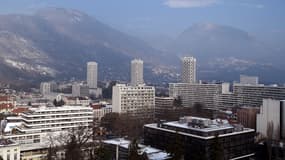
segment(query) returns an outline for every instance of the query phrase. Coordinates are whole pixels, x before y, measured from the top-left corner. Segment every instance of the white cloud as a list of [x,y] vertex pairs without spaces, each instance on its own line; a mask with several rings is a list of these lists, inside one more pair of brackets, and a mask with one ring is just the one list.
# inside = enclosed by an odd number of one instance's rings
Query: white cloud
[[166,2],[164,4],[172,8],[185,8],[202,7],[209,6],[217,3],[220,0],[166,0]]
[[241,6],[252,8],[263,9],[265,6],[263,4],[259,4],[245,3],[241,3]]

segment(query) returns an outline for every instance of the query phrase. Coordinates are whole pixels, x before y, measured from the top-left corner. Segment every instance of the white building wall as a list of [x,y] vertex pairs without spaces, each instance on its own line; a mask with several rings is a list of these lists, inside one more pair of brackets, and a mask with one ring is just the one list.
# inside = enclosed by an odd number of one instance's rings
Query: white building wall
[[73,84],[72,87],[72,96],[75,97],[79,97],[80,95],[80,84]]
[[113,96],[112,98],[113,112],[122,113],[128,113],[145,114],[151,111],[152,109],[154,114],[155,98],[155,91],[154,87],[150,86],[141,85],[135,86],[128,86],[124,84],[118,84],[114,86],[113,87]]
[[15,145],[11,146],[0,146],[0,155],[3,159],[4,160],[20,160],[20,149],[19,145]]
[[47,82],[42,82],[40,85],[40,91],[42,95],[47,95],[51,93],[51,84]]
[[118,85],[113,86],[112,99],[112,108],[113,112],[120,113],[121,113],[121,93],[120,86],[122,85],[116,84]]
[[261,134],[262,136],[267,137],[267,129],[270,123],[273,124],[273,137],[274,139],[278,139],[279,138],[280,128],[280,101],[278,100],[268,99],[264,99],[263,102],[263,104],[260,109],[260,113],[258,114],[257,115],[257,132]]
[[135,59],[131,61],[131,85],[135,86],[141,84],[145,83],[144,82],[143,77],[143,61],[139,59]]
[[87,83],[90,89],[91,88],[97,88],[98,71],[98,64],[95,62],[88,62],[87,65]]

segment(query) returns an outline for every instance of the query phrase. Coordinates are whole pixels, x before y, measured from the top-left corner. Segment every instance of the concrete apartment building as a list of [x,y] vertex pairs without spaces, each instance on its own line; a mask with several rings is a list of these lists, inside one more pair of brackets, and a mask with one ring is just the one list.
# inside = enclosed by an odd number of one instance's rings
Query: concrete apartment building
[[223,93],[223,91],[224,91],[228,90],[223,88],[228,88],[228,84],[227,83],[223,84],[217,84],[211,83],[207,84],[197,83],[170,83],[169,86],[169,96],[172,97],[180,97],[182,100],[182,105],[185,107],[191,107],[196,103],[200,103],[206,105],[206,107],[215,107],[216,101],[216,96]]
[[45,95],[49,95],[51,92],[51,84],[48,82],[42,82],[40,85],[40,93],[45,96]]
[[181,75],[182,83],[196,83],[197,79],[197,73],[196,73],[197,71],[196,58],[192,57],[183,57],[182,60],[182,71]]
[[259,113],[260,109],[259,107],[239,107],[236,112],[237,116],[237,121],[245,127],[247,128],[251,128],[256,130],[256,124],[257,114]]
[[98,72],[98,64],[95,62],[88,62],[87,65],[87,83],[89,88],[93,89],[97,88]]
[[113,86],[112,105],[113,108],[112,111],[118,113],[126,113],[142,118],[152,118],[154,117],[155,97],[155,88],[152,86],[139,85],[135,86],[129,86],[125,84],[115,84],[117,85]]
[[131,85],[134,86],[144,84],[143,73],[144,69],[143,71],[143,61],[139,59],[135,59],[131,61]]
[[89,87],[87,85],[81,84],[73,84],[72,87],[72,96],[75,97],[88,97],[89,95]]
[[285,87],[278,86],[272,85],[274,86],[262,85],[250,85],[238,84],[234,84],[233,87],[233,94],[236,95],[237,101],[237,106],[244,106],[259,107],[262,105],[263,101],[263,99],[269,99],[284,100],[285,98]]
[[27,160],[35,160],[42,159],[46,158],[46,150],[48,147],[50,137],[56,138],[58,135],[67,133],[72,128],[76,129],[83,126],[92,127],[93,123],[93,112],[92,108],[88,107],[76,106],[63,106],[61,107],[49,107],[29,108],[29,110],[21,114],[21,125],[16,127],[12,133],[8,133],[4,134],[4,138],[12,140],[20,144],[21,150],[21,157],[27,157]]
[[262,106],[260,108],[260,112],[257,116],[257,123],[256,132],[261,134],[262,137],[266,137],[271,136],[268,133],[269,128],[273,128],[271,129],[272,135],[273,136],[268,138],[272,138],[275,140],[284,139],[285,137],[285,101],[283,100],[264,99],[263,102]]
[[240,84],[254,85],[258,85],[259,83],[259,78],[256,76],[241,75],[240,76]]

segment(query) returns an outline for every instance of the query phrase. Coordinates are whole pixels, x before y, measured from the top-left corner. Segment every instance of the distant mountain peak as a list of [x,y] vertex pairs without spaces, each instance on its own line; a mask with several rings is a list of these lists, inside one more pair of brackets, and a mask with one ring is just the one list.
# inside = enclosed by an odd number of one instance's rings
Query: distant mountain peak
[[219,27],[219,25],[212,23],[195,23],[197,24],[193,24],[190,28],[193,28],[191,29],[195,28],[196,29],[207,30],[211,31],[209,30],[213,30]]

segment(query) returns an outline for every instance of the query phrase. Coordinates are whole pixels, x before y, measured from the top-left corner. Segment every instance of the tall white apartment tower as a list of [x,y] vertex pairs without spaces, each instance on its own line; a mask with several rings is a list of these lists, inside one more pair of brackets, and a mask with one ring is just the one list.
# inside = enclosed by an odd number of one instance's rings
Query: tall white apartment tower
[[131,84],[132,86],[136,86],[140,84],[143,84],[144,83],[143,76],[143,61],[139,59],[135,59],[131,61]]
[[182,79],[182,83],[196,83],[196,58],[192,57],[183,57],[182,62],[182,73],[181,75]]
[[94,89],[92,88],[97,88],[97,84],[98,72],[98,64],[95,62],[88,62],[87,65],[87,83],[89,88]]
[[40,85],[40,91],[42,95],[47,95],[51,93],[51,84],[48,82],[42,82]]

